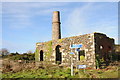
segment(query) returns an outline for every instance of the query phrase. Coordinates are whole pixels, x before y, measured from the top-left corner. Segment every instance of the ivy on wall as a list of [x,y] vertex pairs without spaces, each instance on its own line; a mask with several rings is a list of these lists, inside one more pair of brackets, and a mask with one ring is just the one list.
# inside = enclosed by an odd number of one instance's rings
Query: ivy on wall
[[[43,53],[44,57],[43,55],[44,60],[49,60],[52,54],[52,41],[47,41],[49,42],[43,43],[45,44],[41,46],[44,47]],[[37,47],[35,53],[35,61],[39,61],[40,55],[40,51]],[[42,49],[41,48],[41,50],[42,50]]]
[[49,60],[51,56],[53,51],[52,50],[52,41],[50,41],[45,44],[47,52],[45,55],[45,56],[47,59],[48,60]]
[[60,44],[64,39],[59,39],[60,40],[58,40]]
[[96,54],[96,61],[95,59],[96,63],[96,68],[99,69],[100,67],[100,65],[99,54]]
[[39,51],[36,47],[35,56],[35,61],[39,61]]

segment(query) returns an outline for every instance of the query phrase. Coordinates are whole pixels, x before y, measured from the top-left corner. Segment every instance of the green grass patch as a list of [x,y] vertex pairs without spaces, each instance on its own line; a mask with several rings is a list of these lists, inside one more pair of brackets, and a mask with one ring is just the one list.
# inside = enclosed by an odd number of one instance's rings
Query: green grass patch
[[6,73],[3,73],[2,78],[118,78],[118,71],[114,69],[112,70],[113,69],[109,70],[102,70],[104,69],[100,70],[96,70],[94,69],[92,70],[93,69],[88,70],[87,68],[87,70],[79,69],[74,69],[74,76],[71,76],[71,72],[70,68],[52,68],[54,69],[50,68],[52,69],[37,69],[25,70],[14,73],[10,72]]

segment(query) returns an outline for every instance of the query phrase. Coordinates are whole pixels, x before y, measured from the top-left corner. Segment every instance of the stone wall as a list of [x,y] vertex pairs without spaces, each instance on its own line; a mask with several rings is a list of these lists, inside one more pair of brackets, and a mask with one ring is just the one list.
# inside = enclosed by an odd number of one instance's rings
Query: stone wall
[[40,59],[40,51],[43,50],[44,58],[44,60],[52,61],[54,64],[56,61],[56,46],[60,46],[59,51],[61,54],[61,62],[62,64],[66,63],[70,63],[71,57],[70,52],[74,52],[75,54],[73,55],[73,59],[74,63],[81,64],[79,58],[81,56],[77,55],[80,53],[75,50],[77,49],[71,49],[70,46],[72,44],[80,44],[83,46],[80,49],[80,51],[83,51],[85,55],[85,59],[83,61],[82,59],[82,64],[83,62],[87,65],[92,66],[96,65],[94,63],[95,59],[94,52],[94,33],[90,34],[88,34],[77,36],[65,38],[60,39],[52,41],[41,43],[37,43],[36,46],[36,52],[37,50],[36,57],[36,61],[39,61]]
[[[82,51],[84,51],[85,55],[85,60],[84,61],[86,64],[87,66],[88,64],[86,63],[90,63],[89,64],[90,65],[94,65],[91,63],[93,63],[94,55],[94,51],[93,46],[94,48],[94,41],[93,43],[94,39],[93,41],[94,37],[94,34],[87,34],[85,35],[77,36],[66,38],[61,39],[56,41],[53,41],[53,51],[54,57],[56,57],[56,53],[55,49],[57,45],[60,45],[61,46],[60,50],[62,54],[62,63],[67,63],[68,62],[69,63],[71,59],[70,60],[71,55],[70,57],[70,52],[74,52],[75,54],[73,56],[73,61],[74,63],[79,61],[81,61],[77,59],[81,56],[78,56],[78,51],[77,53],[76,49],[71,49],[70,46],[72,44],[82,44],[82,47],[79,49]],[[82,64],[80,62],[77,64]]]
[[[36,51],[35,56],[36,61],[40,61],[41,60],[40,57],[41,51],[43,51],[43,61],[50,61],[54,63],[54,64],[58,62],[57,61],[62,64],[70,64],[71,60],[71,57],[73,57],[73,59],[74,65],[78,65],[82,64],[87,65],[87,67],[97,68],[96,67],[96,54],[99,54],[100,56],[100,58],[106,55],[104,55],[104,53],[108,54],[109,53],[113,53],[114,51],[114,39],[112,39],[108,37],[104,34],[98,33],[90,33],[92,34],[88,34],[77,36],[69,37],[56,40],[40,43],[36,43]],[[72,49],[70,48],[71,44],[81,44],[82,46],[79,50],[81,51],[76,51],[76,49],[74,48]],[[75,53],[72,55],[69,53],[71,52]],[[84,58],[82,61],[82,57]],[[105,58],[107,57],[103,57]]]
[[105,34],[99,33],[95,33],[95,50],[96,56],[99,56],[99,59],[103,59],[105,61],[112,60],[112,53],[113,55],[115,53],[115,49],[114,40],[115,39],[107,37]]
[[52,41],[50,41],[46,42],[36,43],[36,47],[35,58],[36,61],[40,61],[40,51],[43,51],[43,61],[46,60],[44,61],[49,61],[53,58],[52,55],[53,51],[52,46]]

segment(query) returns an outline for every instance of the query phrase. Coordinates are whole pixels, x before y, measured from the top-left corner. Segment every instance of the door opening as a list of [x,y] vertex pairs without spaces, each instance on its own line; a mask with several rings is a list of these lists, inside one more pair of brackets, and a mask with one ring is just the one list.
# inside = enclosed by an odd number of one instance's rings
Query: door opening
[[43,50],[41,50],[40,53],[40,61],[43,61]]

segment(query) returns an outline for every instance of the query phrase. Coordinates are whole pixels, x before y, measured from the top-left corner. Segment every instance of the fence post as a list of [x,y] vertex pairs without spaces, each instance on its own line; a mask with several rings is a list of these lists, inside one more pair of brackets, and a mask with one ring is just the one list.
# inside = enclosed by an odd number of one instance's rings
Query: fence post
[[71,57],[71,76],[73,76],[73,57]]

